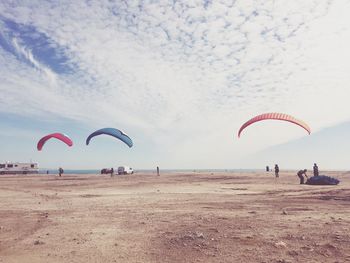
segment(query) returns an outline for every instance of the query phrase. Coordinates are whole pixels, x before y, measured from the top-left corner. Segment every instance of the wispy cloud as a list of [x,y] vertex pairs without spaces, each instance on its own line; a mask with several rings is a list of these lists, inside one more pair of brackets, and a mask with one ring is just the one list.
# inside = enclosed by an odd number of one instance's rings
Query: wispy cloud
[[13,45],[17,52],[17,53],[21,55],[27,60],[37,69],[41,72],[48,78],[50,86],[51,85],[55,85],[56,83],[56,75],[50,68],[43,65],[38,61],[35,59],[31,51],[27,48],[19,44],[16,38],[13,38],[12,41]]
[[[0,4],[0,19],[3,27],[16,32],[6,44],[31,63],[26,64],[3,46],[0,50],[1,62],[0,91],[7,97],[1,100],[0,111],[32,116],[36,114],[48,118],[53,118],[50,114],[73,119],[86,124],[104,124],[117,125],[146,137],[155,138],[157,143],[174,149],[174,154],[178,160],[181,152],[196,153],[199,144],[207,144],[207,149],[216,149],[217,140],[228,142],[221,146],[222,155],[237,155],[279,142],[283,142],[302,135],[298,130],[282,128],[283,134],[274,131],[274,138],[242,140],[238,142],[233,139],[240,124],[253,115],[263,112],[280,111],[292,114],[306,121],[316,130],[349,119],[350,108],[346,107],[349,90],[346,85],[350,79],[346,69],[350,67],[348,47],[350,40],[349,20],[346,11],[350,7],[348,1],[293,1],[289,2],[269,1],[260,1],[249,3],[245,1],[179,1],[158,3],[145,1],[66,1],[59,4],[48,2],[15,4],[6,1]],[[9,22],[29,30],[11,29]],[[67,65],[67,72],[57,69],[56,64]],[[203,148],[203,160],[213,158]],[[43,45],[30,49],[37,42],[33,40],[38,38]],[[51,49],[45,56],[39,50]]]

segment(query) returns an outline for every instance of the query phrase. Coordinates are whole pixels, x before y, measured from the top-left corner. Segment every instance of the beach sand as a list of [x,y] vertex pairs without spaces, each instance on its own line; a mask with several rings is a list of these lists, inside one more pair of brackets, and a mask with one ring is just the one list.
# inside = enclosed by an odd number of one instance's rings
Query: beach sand
[[0,175],[0,262],[149,262],[341,262],[350,262],[350,173],[342,172],[320,172],[341,179],[339,186],[317,186],[299,185],[295,171],[287,172],[280,171],[280,179],[275,180],[273,173],[258,172],[254,173],[182,173],[162,174],[158,177],[154,174],[139,174],[110,177],[105,175],[64,175],[60,177],[49,175],[14,176]]

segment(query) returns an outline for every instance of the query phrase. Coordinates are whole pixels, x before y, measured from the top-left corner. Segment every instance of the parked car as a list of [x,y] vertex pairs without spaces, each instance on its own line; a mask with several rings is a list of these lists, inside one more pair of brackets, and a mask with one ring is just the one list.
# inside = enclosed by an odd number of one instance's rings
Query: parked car
[[119,167],[118,168],[118,173],[119,175],[126,174],[133,174],[134,172],[132,168],[127,166],[121,166]]
[[101,170],[101,174],[110,174],[111,172],[111,168],[104,168]]

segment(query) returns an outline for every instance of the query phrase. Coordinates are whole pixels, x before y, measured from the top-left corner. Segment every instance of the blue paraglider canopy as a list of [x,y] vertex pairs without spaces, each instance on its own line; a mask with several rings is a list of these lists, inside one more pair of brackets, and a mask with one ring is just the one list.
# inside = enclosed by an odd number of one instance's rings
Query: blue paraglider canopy
[[320,175],[318,176],[313,176],[309,178],[306,182],[306,184],[313,185],[338,185],[340,181],[338,179],[334,178],[324,175]]
[[122,141],[126,144],[131,148],[133,145],[133,143],[130,137],[121,131],[117,129],[113,128],[104,128],[99,130],[98,130],[89,135],[87,139],[86,140],[86,145],[89,145],[91,139],[96,136],[101,135],[109,135],[114,137]]

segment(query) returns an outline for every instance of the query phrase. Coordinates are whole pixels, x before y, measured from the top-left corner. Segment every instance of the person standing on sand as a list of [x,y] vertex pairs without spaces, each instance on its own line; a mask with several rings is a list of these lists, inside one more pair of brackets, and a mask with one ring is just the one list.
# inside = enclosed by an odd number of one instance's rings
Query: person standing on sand
[[278,178],[279,178],[279,168],[278,164],[275,164],[274,170],[275,172],[275,177]]
[[318,167],[316,163],[314,163],[313,170],[313,175],[315,176],[319,176],[319,172]]
[[61,177],[64,172],[63,168],[59,167],[59,176]]
[[300,180],[300,184],[304,184],[304,178],[303,176],[304,174],[307,179],[309,177],[306,175],[307,169],[303,169],[305,170],[300,170],[298,171],[297,176],[298,176]]
[[157,176],[160,176],[160,170],[158,165],[157,168]]
[[113,177],[114,173],[114,169],[112,167],[110,171],[111,173],[111,177]]

